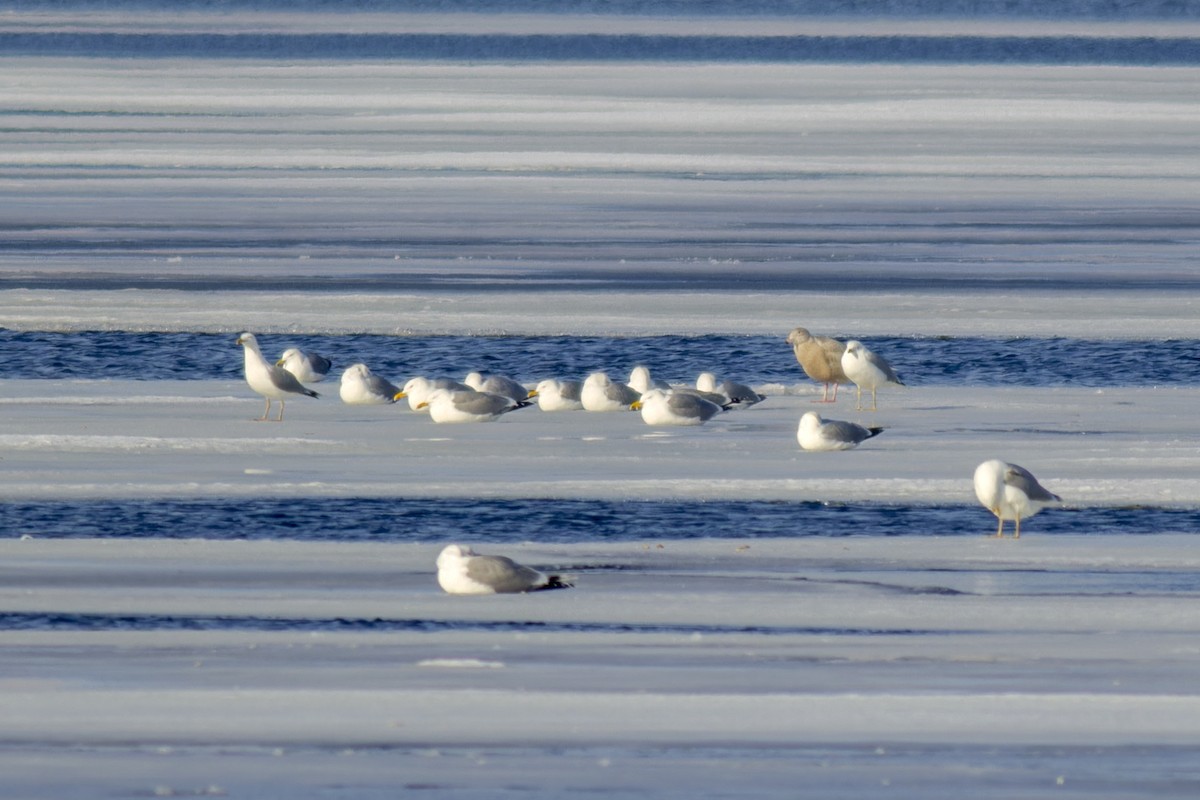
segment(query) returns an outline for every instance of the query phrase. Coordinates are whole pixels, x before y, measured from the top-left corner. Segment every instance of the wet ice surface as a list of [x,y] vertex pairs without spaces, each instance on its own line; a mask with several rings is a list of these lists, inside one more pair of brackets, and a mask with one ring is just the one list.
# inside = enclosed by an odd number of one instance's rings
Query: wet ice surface
[[[1060,58],[1063,39],[1081,36],[1091,64],[999,63],[593,63],[222,59],[212,35],[283,29],[262,41],[292,48],[326,34],[519,32],[682,33],[711,48],[711,20],[666,16],[200,14],[8,15],[3,26],[18,37],[74,29],[55,46],[111,46],[103,32],[187,33],[193,58],[159,49],[155,59],[8,56],[0,117],[2,160],[0,453],[5,535],[0,541],[0,766],[11,794],[30,797],[463,797],[795,797],[798,785],[821,797],[1196,797],[1198,786],[1196,438],[1196,67],[1129,66],[1130,43],[1153,52],[1194,47],[1194,21],[1086,19],[1085,2],[1030,34],[1025,20],[720,20],[734,36],[830,34],[845,58],[864,29],[895,54],[891,33],[951,35],[975,58],[1014,43]],[[491,425],[438,427],[402,408],[349,409],[335,399],[290,403],[283,425],[252,422],[262,406],[238,377],[234,335],[249,328],[280,347],[303,341],[395,373],[511,367],[524,380],[600,367],[620,374],[641,359],[673,381],[710,368],[766,389],[769,401],[691,431],[650,430],[634,415],[518,413]],[[816,405],[781,339],[794,325],[866,340],[896,360],[912,388],[882,393],[877,414]],[[514,597],[448,598],[433,583],[433,557],[450,538],[573,574],[574,590]],[[970,494],[973,465],[996,455],[1027,466],[1066,502],[1027,521],[1021,541],[987,539],[995,524]],[[888,429],[852,453],[801,454],[793,437],[799,415],[810,408]]]

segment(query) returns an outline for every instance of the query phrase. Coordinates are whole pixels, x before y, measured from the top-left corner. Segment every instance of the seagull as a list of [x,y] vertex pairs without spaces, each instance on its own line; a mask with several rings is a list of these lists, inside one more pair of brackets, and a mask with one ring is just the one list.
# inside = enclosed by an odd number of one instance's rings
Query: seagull
[[445,547],[437,558],[438,582],[442,589],[450,594],[475,595],[506,593],[521,593],[543,590],[569,588],[573,586],[557,575],[548,575],[532,568],[518,564],[508,557],[476,554],[469,546],[452,544]]
[[853,340],[846,342],[846,348],[841,360],[842,369],[847,377],[857,385],[857,410],[862,410],[862,392],[864,388],[871,390],[872,400],[872,411],[877,410],[876,399],[876,392],[878,388],[890,385],[905,386],[888,362],[868,349],[860,342]]
[[865,427],[853,422],[838,420],[826,420],[814,411],[808,411],[801,417],[797,433],[798,443],[803,450],[820,451],[848,450],[856,447],[862,442],[883,432],[883,427]]
[[631,371],[628,383],[627,385],[639,394],[643,394],[653,388],[661,389],[665,390],[670,388],[670,385],[662,381],[652,379],[650,371],[648,367],[641,365],[637,365]]
[[487,422],[495,420],[502,414],[532,405],[534,401],[530,400],[515,401],[510,397],[470,389],[461,390],[434,389],[421,405],[428,407],[431,420],[436,423]]
[[640,393],[623,383],[613,382],[604,372],[594,372],[584,381],[581,391],[581,401],[585,410],[590,411],[613,411],[628,410],[631,404],[640,397]]
[[522,384],[512,379],[502,375],[494,375],[484,376],[478,372],[471,372],[465,378],[463,383],[473,389],[509,397],[518,402],[527,399],[530,395],[529,390]]
[[692,426],[701,425],[725,409],[721,406],[695,394],[676,392],[672,390],[650,389],[630,405],[633,410],[640,410],[644,423],[654,426]]
[[297,348],[289,348],[282,353],[275,365],[288,370],[302,383],[320,382],[326,377],[332,366],[331,360],[317,354],[305,352]]
[[[791,344],[796,358],[803,370],[811,379],[823,383],[823,394],[821,400],[816,402],[829,403],[836,402],[838,385],[851,382],[843,370],[841,360],[846,346],[840,342],[827,336],[812,336],[806,328],[799,327],[792,330],[787,337],[787,342]],[[834,396],[829,397],[829,388],[832,383]]]
[[982,462],[976,469],[974,475],[974,489],[978,500],[998,518],[999,523],[995,537],[1003,537],[1004,520],[1014,520],[1014,538],[1019,538],[1021,519],[1033,516],[1048,504],[1061,501],[1060,497],[1044,488],[1030,472],[1023,467],[996,459]]
[[414,377],[408,381],[400,392],[393,397],[397,400],[406,399],[412,411],[425,411],[430,393],[437,389],[445,389],[453,391],[468,391],[472,388],[451,378],[427,379],[423,377]]
[[282,421],[284,413],[285,399],[293,395],[303,395],[318,398],[318,393],[303,386],[292,373],[278,366],[270,364],[263,357],[256,338],[252,333],[246,332],[240,335],[235,343],[244,347],[244,371],[246,380],[251,389],[266,398],[266,405],[263,416],[257,419],[263,421],[268,419],[272,399],[279,399],[279,414],[275,421]]
[[708,372],[703,372],[698,377],[696,383],[696,389],[703,393],[714,394],[724,397],[725,401],[718,404],[729,407],[747,407],[762,402],[765,398],[746,385],[727,380],[718,384],[715,374]]
[[376,375],[363,363],[355,363],[345,370],[341,377],[339,392],[343,403],[354,405],[369,405],[392,404],[396,402],[401,390],[390,382]]
[[539,382],[530,396],[536,396],[538,405],[542,411],[549,411],[582,410],[584,407],[580,398],[582,385],[579,381],[547,379]]

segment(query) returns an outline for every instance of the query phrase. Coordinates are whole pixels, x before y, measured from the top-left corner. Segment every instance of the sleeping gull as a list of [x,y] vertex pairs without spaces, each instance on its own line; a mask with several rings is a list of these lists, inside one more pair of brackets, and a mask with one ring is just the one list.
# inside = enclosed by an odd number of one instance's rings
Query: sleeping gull
[[318,393],[303,386],[292,373],[278,366],[268,363],[262,355],[256,338],[252,333],[244,332],[235,342],[244,347],[244,371],[246,380],[251,389],[266,398],[266,407],[260,421],[268,419],[272,399],[279,399],[279,414],[275,421],[282,421],[284,413],[285,399],[293,395],[319,397]]
[[630,406],[634,409],[640,410],[644,423],[654,426],[690,426],[701,425],[723,410],[722,406],[705,399],[695,394],[676,392],[672,390],[663,390],[654,388],[645,393]]
[[1020,466],[995,459],[982,462],[976,469],[974,475],[974,488],[978,500],[999,519],[996,537],[1003,537],[1003,524],[1005,520],[1014,520],[1014,538],[1019,538],[1021,519],[1033,516],[1048,504],[1061,501],[1060,497],[1044,488],[1029,471]]
[[665,390],[670,388],[670,385],[662,381],[652,379],[650,371],[648,367],[641,365],[637,365],[631,371],[627,385],[639,394],[643,394],[653,388],[661,389]]
[[572,586],[557,575],[548,575],[532,568],[518,564],[507,557],[476,554],[470,547],[452,544],[444,548],[437,559],[438,582],[442,589],[450,594],[473,595],[504,593],[523,593],[532,591],[567,588]]
[[470,389],[460,390],[434,389],[423,404],[428,407],[431,419],[436,423],[487,422],[495,420],[502,414],[532,405],[532,400],[515,401],[510,397]]
[[477,391],[487,392],[509,397],[518,402],[526,399],[530,396],[530,392],[525,386],[514,380],[502,375],[492,375],[484,376],[478,372],[471,372],[465,378],[463,383]]
[[339,392],[343,403],[354,405],[374,405],[395,403],[401,390],[390,382],[376,375],[363,363],[355,363],[345,370],[341,377]]
[[470,387],[453,379],[444,377],[440,378],[430,379],[418,376],[410,379],[394,398],[398,400],[405,397],[412,411],[426,411],[429,396],[435,389],[460,390],[470,390]]
[[580,398],[581,385],[579,381],[547,379],[539,382],[534,391],[540,410],[548,411],[583,410],[583,405]]
[[281,355],[276,365],[288,370],[302,383],[320,382],[325,378],[332,366],[331,361],[315,353],[305,352],[297,348],[287,348]]
[[613,382],[604,372],[595,372],[588,376],[581,389],[581,401],[585,410],[602,412],[628,410],[631,404],[639,398],[640,393],[623,383]]
[[870,389],[872,398],[872,411],[877,410],[876,399],[876,392],[878,388],[891,385],[905,386],[888,362],[868,349],[860,342],[853,340],[846,343],[846,350],[842,357],[842,368],[847,377],[856,384],[857,394],[857,409],[862,411],[862,389]]
[[839,420],[826,420],[814,411],[808,411],[801,417],[797,433],[797,437],[800,447],[805,450],[823,451],[847,450],[857,447],[861,442],[878,435],[884,431],[882,427],[866,427],[852,422]]
[[[846,346],[840,342],[827,336],[814,336],[805,328],[799,327],[792,330],[787,337],[787,342],[792,345],[796,359],[804,371],[810,378],[823,384],[823,395],[819,402],[826,403],[836,402],[838,385],[851,382],[842,369],[841,359]],[[833,398],[828,396],[831,383],[833,387]]]
[[696,383],[696,389],[702,392],[719,395],[725,399],[720,405],[728,407],[747,407],[762,402],[765,398],[746,385],[732,381],[727,380],[718,384],[716,376],[710,372],[703,372],[698,377]]

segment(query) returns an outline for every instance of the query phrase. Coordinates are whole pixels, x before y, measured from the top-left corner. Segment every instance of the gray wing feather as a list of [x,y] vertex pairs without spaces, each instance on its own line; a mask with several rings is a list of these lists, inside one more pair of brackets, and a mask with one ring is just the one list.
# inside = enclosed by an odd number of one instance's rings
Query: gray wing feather
[[883,372],[888,381],[900,385],[904,385],[890,364],[880,356],[874,353],[867,351],[866,356],[869,363]]
[[721,410],[721,406],[709,401],[702,397],[690,394],[671,394],[667,400],[668,405],[673,412],[681,416],[701,419],[706,421]]
[[469,392],[456,393],[453,397],[454,404],[462,411],[473,414],[492,415],[501,413],[514,407],[513,402],[510,398],[490,393],[473,391]]
[[395,402],[395,395],[402,391],[397,387],[388,381],[376,375],[372,374],[366,377],[365,383],[368,390],[373,393],[389,398],[389,402]]
[[328,359],[320,355],[311,352],[308,356],[311,368],[314,373],[324,375],[328,373],[332,367],[332,362]]
[[617,402],[623,405],[631,404],[640,398],[640,393],[624,384],[614,382],[605,387],[606,395],[609,399]]
[[822,427],[822,433],[830,438],[840,441],[859,443],[878,434],[878,429],[874,432],[858,424],[846,421],[835,420],[825,422]]
[[1004,481],[1006,485],[1019,489],[1031,500],[1043,502],[1058,501],[1062,498],[1046,490],[1029,471],[1019,465],[1009,464],[1004,474]]
[[559,384],[559,390],[560,396],[564,399],[578,401],[581,399],[581,394],[582,384],[578,381],[561,381]]
[[492,587],[495,591],[503,593],[524,592],[539,585],[545,579],[541,573],[533,569],[516,563],[507,557],[499,556],[474,556],[467,562],[467,576],[473,580]]
[[284,368],[268,364],[267,367],[271,382],[277,388],[284,391],[316,397],[318,396],[316,392],[303,386],[293,374]]

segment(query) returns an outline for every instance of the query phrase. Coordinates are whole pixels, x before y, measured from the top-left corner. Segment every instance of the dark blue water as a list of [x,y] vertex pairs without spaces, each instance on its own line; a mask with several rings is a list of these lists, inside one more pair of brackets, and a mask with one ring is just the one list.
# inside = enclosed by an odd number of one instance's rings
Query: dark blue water
[[[580,377],[599,369],[624,378],[636,364],[648,365],[657,379],[691,383],[700,372],[707,370],[745,382],[795,384],[806,380],[783,336],[708,335],[691,337],[489,336],[260,335],[264,354],[273,358],[294,345],[330,357],[336,375],[359,360],[397,384],[415,375],[464,377],[469,371],[500,372],[530,384],[546,377]],[[1200,386],[1200,341],[1189,339],[1149,340],[1092,340],[1061,338],[882,337],[868,340],[867,345],[890,361],[907,385],[1003,385],[1109,387],[1126,386]],[[95,332],[19,332],[0,329],[0,379],[93,378],[153,380],[182,379],[240,379],[242,374],[242,352],[230,334]]]
[[1065,36],[929,36],[895,35],[849,36],[815,35],[742,36],[561,34],[403,34],[242,33],[238,34],[140,33],[0,32],[0,51],[10,56],[62,56],[108,58],[206,58],[282,60],[396,60],[495,62],[567,62],[658,61],[667,62],[977,64],[1200,66],[1200,38]]
[[[995,518],[972,501],[959,505],[893,505],[766,501],[664,501],[380,498],[265,499],[239,498],[235,500],[124,500],[11,502],[0,504],[0,528],[9,536],[29,535],[40,538],[145,538],[237,540],[277,539],[303,541],[440,543],[451,541],[492,545],[533,540],[550,543],[641,541],[653,530],[656,542],[717,537],[737,539],[874,536],[982,536],[995,532]],[[1200,508],[1050,508],[1022,527],[1026,535],[1200,533]],[[575,521],[569,527],[561,524],[563,518]]]

